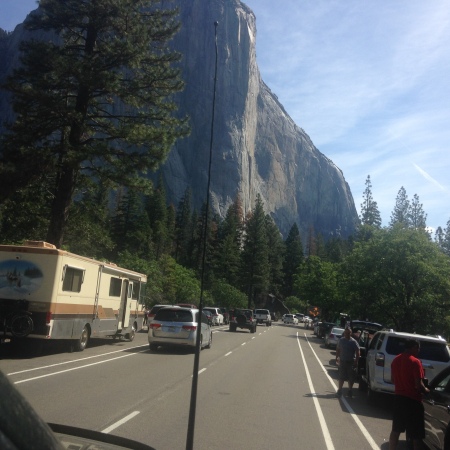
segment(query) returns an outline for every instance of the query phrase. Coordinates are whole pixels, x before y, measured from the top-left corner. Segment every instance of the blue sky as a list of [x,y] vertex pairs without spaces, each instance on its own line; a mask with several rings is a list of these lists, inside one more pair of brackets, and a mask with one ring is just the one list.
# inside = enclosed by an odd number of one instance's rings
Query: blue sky
[[[403,185],[410,200],[416,193],[428,216],[427,223],[430,228],[445,227],[450,216],[450,77],[450,2],[446,0],[425,1],[421,0],[276,0],[246,0],[247,4],[256,14],[257,35],[256,46],[258,63],[263,80],[277,96],[295,122],[310,136],[317,148],[340,168],[349,184],[359,213],[367,175],[371,176],[373,196],[379,207],[384,226],[388,225],[398,191]],[[36,5],[35,0],[0,0],[0,27],[11,31]]]

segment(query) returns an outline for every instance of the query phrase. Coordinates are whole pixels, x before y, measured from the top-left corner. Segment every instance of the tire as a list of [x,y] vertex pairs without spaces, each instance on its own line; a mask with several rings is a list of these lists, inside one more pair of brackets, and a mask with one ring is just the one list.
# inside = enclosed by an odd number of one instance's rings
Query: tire
[[126,339],[131,342],[134,340],[135,336],[135,330],[134,326],[133,326],[130,332],[130,333],[125,334],[125,339]]
[[256,333],[257,328],[256,325],[252,328],[251,328],[250,332],[252,333]]
[[236,332],[236,327],[237,329],[236,325],[232,324],[230,324],[229,331],[232,332]]
[[79,352],[83,351],[86,347],[88,343],[89,339],[89,330],[87,325],[85,325],[81,333],[80,338],[74,341],[74,350]]
[[363,392],[367,391],[368,385],[367,387],[367,383],[363,380],[361,376],[360,376],[358,384],[358,390],[363,391]]
[[210,332],[210,335],[208,343],[206,346],[207,349],[210,349],[212,345],[212,332]]
[[158,347],[159,346],[155,343],[150,343],[149,345],[150,351],[157,351]]

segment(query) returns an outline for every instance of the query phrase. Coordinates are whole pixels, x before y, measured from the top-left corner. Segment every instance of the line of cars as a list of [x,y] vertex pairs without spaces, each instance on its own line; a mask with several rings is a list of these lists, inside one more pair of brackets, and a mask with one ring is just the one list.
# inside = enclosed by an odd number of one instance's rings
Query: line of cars
[[[395,387],[391,379],[391,364],[394,358],[404,350],[405,342],[409,339],[414,339],[420,341],[420,351],[418,356],[422,363],[430,390],[429,394],[424,395],[423,402],[425,413],[425,425],[426,435],[423,443],[430,449],[450,450],[450,349],[446,340],[439,336],[421,335],[413,333],[398,332],[391,329],[386,329],[380,324],[362,321],[355,321],[350,323],[354,338],[359,342],[361,355],[358,363],[357,372],[359,383],[359,389],[367,392],[367,397],[371,401],[382,395],[393,395]],[[335,327],[325,336],[325,344],[329,335],[340,331]]]
[[178,304],[176,305],[156,305],[147,313],[148,339],[150,350],[155,352],[161,346],[182,346],[194,349],[196,345],[197,334],[200,330],[200,348],[210,348],[212,344],[212,326],[229,324],[229,331],[234,332],[239,328],[248,329],[251,333],[255,333],[259,323],[271,326],[271,313],[267,310],[257,310],[258,314],[250,309],[237,308],[228,310],[224,308],[203,306],[201,315],[196,305],[188,304]]

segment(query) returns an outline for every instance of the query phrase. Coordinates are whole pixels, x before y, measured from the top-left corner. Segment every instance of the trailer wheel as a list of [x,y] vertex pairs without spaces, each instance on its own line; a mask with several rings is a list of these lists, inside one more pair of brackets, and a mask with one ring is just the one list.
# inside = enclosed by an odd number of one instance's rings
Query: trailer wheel
[[85,325],[82,330],[80,338],[74,342],[74,350],[77,351],[83,351],[86,347],[88,343],[89,339],[89,330],[87,325]]
[[125,338],[130,341],[130,342],[134,340],[135,336],[135,329],[134,325],[131,329],[130,333],[125,334]]

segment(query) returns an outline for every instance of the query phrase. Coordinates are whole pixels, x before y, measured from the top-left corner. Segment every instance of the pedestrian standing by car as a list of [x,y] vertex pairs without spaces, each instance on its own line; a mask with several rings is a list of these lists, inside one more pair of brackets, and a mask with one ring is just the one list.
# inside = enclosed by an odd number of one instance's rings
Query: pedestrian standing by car
[[360,350],[359,345],[355,339],[351,336],[352,332],[351,328],[347,327],[344,331],[343,336],[339,339],[336,350],[336,362],[339,367],[338,389],[336,395],[341,398],[342,394],[342,390],[345,380],[348,380],[348,397],[352,398],[352,389],[356,374],[356,369],[360,355]]
[[391,365],[391,379],[395,386],[392,429],[389,440],[389,450],[396,450],[400,434],[406,431],[408,436],[413,442],[413,446],[414,450],[418,450],[422,448],[422,440],[425,436],[424,413],[424,409],[422,401],[422,394],[430,392],[423,383],[424,375],[424,371],[421,361],[417,358],[420,348],[420,344],[418,340],[412,339],[406,340],[404,352],[395,357]]

